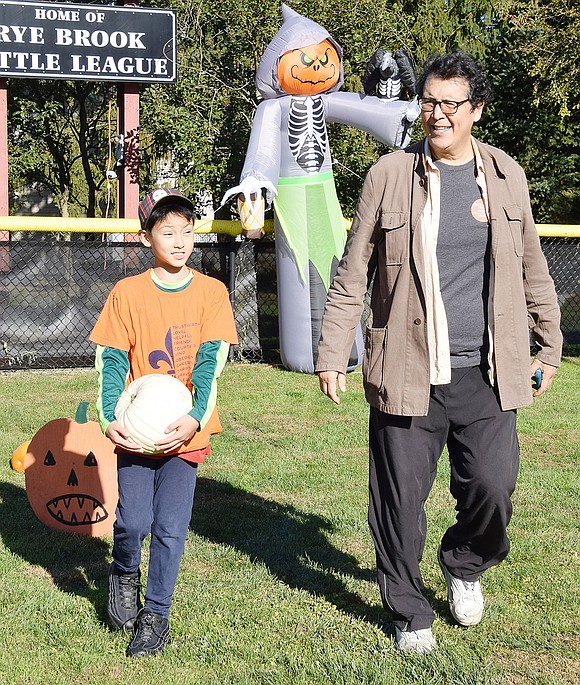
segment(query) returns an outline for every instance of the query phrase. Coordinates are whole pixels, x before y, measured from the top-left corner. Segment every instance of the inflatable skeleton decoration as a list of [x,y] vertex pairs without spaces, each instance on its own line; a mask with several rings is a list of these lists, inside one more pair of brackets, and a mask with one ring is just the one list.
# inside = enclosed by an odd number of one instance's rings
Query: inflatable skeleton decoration
[[[397,99],[401,78],[408,87],[415,80],[411,69],[406,70],[405,56],[397,53],[395,59],[383,51],[376,51],[365,74],[365,91],[370,92],[377,86],[378,96],[338,91],[343,81],[342,50],[325,29],[282,4],[283,25],[266,49],[257,70],[256,86],[263,99],[256,110],[240,184],[226,192],[223,203],[236,194],[248,200],[265,196],[268,203],[274,203],[280,351],[282,362],[289,370],[312,373],[315,367],[322,314],[327,291],[343,251],[346,238],[345,226],[335,189],[326,125],[327,121],[349,125],[366,131],[385,144],[401,148],[409,142],[412,126],[419,113],[418,104]],[[350,369],[361,362],[362,338],[359,331],[351,352]],[[245,235],[255,237],[250,230]]]

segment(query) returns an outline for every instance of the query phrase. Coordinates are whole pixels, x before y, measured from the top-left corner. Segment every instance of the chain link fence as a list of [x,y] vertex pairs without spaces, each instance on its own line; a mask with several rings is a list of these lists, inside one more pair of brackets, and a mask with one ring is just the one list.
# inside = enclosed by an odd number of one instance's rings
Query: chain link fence
[[[52,234],[18,233],[9,241],[0,243],[0,369],[43,368],[67,368],[93,365],[94,350],[88,336],[111,287],[120,278],[141,272],[152,265],[151,251],[136,242],[101,240],[101,235],[73,234],[69,240],[58,239]],[[275,256],[273,239],[269,236],[257,242],[211,234],[197,236],[195,249],[190,261],[192,267],[223,282],[229,289],[240,341],[232,351],[232,359],[253,362],[279,362]],[[580,239],[543,238],[542,244],[555,282],[562,314],[562,327],[566,344],[580,345]]]

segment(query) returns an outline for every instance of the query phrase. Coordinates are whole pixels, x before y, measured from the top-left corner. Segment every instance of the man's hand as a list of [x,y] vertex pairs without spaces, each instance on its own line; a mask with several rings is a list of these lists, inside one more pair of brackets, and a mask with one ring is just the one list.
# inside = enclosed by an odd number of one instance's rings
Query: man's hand
[[548,390],[557,371],[557,367],[555,367],[535,359],[531,365],[531,378],[533,378],[537,369],[541,369],[542,373],[542,379],[540,387],[533,392],[533,397],[537,397]]
[[187,413],[175,421],[168,426],[165,431],[167,437],[156,442],[155,446],[164,453],[170,453],[174,452],[186,442],[195,434],[199,427],[199,422]]
[[342,392],[346,392],[346,378],[345,374],[337,371],[323,371],[318,373],[320,388],[321,392],[331,399],[335,404],[340,404],[341,400],[338,394],[338,389]]
[[107,428],[105,434],[115,445],[127,451],[140,453],[144,451],[141,446],[133,441],[129,433],[119,422],[115,420],[110,423]]

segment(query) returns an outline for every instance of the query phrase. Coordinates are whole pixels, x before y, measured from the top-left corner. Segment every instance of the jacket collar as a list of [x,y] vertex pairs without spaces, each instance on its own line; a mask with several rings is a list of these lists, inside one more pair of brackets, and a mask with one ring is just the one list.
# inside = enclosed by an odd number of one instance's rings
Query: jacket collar
[[509,174],[504,165],[505,153],[503,153],[498,149],[479,141],[473,139],[479,150],[486,173],[492,172],[496,177],[502,180],[505,180]]
[[[505,180],[509,174],[504,163],[507,156],[500,150],[490,145],[483,143],[472,136],[472,141],[479,151],[486,173],[491,172],[500,179]],[[425,168],[423,152],[426,139],[422,140],[412,144],[405,148],[405,152],[416,155],[416,161],[414,167],[416,173],[421,177],[425,177]]]

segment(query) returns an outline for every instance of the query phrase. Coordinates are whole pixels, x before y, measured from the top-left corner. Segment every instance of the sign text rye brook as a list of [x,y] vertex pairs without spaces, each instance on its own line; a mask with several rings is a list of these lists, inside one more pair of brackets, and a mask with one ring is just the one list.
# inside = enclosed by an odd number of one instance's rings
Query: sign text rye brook
[[48,79],[155,82],[173,82],[177,81],[176,64],[175,15],[174,11],[147,8],[70,4],[47,2],[14,2],[7,0],[0,2],[0,77],[26,77]]

